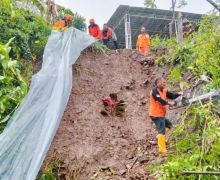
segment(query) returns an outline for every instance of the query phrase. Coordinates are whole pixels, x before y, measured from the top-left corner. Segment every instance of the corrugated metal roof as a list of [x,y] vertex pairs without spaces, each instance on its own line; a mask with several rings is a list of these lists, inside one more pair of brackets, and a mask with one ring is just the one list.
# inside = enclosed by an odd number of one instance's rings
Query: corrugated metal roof
[[[120,47],[123,48],[125,47],[125,30],[124,17],[126,14],[130,14],[131,20],[131,25],[132,41],[133,47],[135,47],[135,43],[140,30],[140,26],[145,26],[151,36],[157,34],[162,36],[166,36],[169,35],[169,24],[171,21],[173,16],[172,11],[167,10],[155,9],[139,7],[134,7],[122,5],[117,8],[117,9],[110,19],[109,18],[108,24],[115,32],[118,38],[118,42]],[[201,14],[196,14],[192,13],[182,12],[183,18],[186,18],[191,21],[196,22],[200,21],[203,15]],[[176,12],[176,16],[178,13],[180,12]]]

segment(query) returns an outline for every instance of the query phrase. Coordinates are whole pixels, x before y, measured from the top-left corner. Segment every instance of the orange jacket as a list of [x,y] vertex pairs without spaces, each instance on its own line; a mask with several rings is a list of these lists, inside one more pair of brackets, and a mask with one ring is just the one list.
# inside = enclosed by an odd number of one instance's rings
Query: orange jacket
[[89,28],[89,34],[94,37],[98,39],[101,39],[101,35],[102,37],[101,32],[101,31],[98,25],[96,24],[92,25],[90,25]]
[[59,28],[57,29],[62,28],[66,26],[66,22],[64,20],[60,20],[54,23],[54,28]]
[[149,34],[140,34],[138,37],[136,45],[136,48],[141,52],[145,53],[149,50],[150,44],[150,38]]
[[109,26],[107,29],[102,31],[102,39],[104,40],[108,40],[112,35],[112,30]]
[[[167,107],[166,105],[162,105],[159,101],[155,101],[157,100],[153,97],[152,93],[153,93],[151,90],[150,97],[150,101],[149,116],[154,117],[165,117],[167,111]],[[162,98],[165,101],[167,101],[168,97],[167,99],[167,90],[165,89],[161,92],[158,88],[157,90],[159,94],[161,99]]]

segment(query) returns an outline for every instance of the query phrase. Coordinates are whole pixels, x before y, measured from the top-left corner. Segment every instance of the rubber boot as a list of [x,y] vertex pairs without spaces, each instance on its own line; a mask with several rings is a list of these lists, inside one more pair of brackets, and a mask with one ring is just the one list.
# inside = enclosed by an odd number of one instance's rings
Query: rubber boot
[[167,153],[166,144],[166,140],[165,135],[161,134],[158,134],[157,137],[158,141],[159,153],[166,154]]

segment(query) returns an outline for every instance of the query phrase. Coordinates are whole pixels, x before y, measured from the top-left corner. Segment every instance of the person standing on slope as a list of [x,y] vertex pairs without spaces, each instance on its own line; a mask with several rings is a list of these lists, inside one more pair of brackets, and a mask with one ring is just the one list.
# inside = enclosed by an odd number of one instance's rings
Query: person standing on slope
[[66,31],[64,30],[68,29],[68,26],[69,28],[73,19],[73,16],[68,14],[66,14],[64,18],[54,23],[53,29],[61,31]]
[[88,31],[89,29],[89,34],[93,37],[99,40],[101,39],[102,35],[100,28],[95,22],[95,21],[93,18],[89,20],[90,26],[89,24]]
[[145,55],[147,55],[148,51],[149,53],[150,45],[150,37],[148,33],[146,31],[145,27],[141,27],[141,31],[140,35],[139,35],[137,40],[136,47],[137,50]]
[[165,154],[166,153],[167,153],[166,142],[165,133],[166,135],[171,128],[172,126],[172,123],[165,117],[166,115],[167,109],[169,106],[173,106],[176,104],[175,101],[173,101],[169,102],[168,99],[175,99],[182,95],[183,94],[182,92],[176,93],[172,93],[166,90],[165,80],[162,78],[157,78],[155,82],[155,86],[156,86],[150,93],[150,102],[149,115],[154,123],[155,123],[157,131],[158,131],[157,140],[158,145],[159,149],[159,153]]

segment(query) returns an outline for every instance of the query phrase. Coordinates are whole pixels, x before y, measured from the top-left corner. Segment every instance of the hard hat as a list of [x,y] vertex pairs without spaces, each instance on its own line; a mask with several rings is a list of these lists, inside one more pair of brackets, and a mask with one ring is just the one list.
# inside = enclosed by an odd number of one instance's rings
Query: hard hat
[[96,20],[92,18],[88,21],[91,23],[94,23],[95,21]]
[[68,14],[66,14],[65,17],[66,20],[71,21],[73,20],[73,16]]

